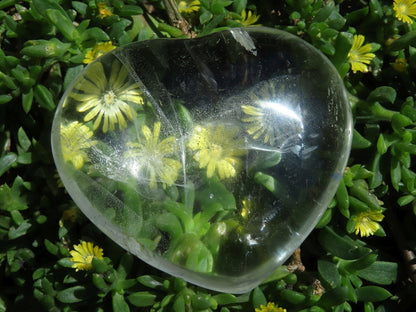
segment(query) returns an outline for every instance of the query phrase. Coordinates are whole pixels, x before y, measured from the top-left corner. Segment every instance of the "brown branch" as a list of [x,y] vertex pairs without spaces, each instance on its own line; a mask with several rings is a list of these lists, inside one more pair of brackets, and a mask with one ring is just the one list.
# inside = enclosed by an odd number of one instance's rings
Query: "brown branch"
[[291,260],[287,266],[288,270],[292,273],[296,271],[301,273],[312,285],[314,290],[314,294],[321,295],[325,292],[325,288],[321,284],[320,280],[314,277],[308,272],[307,272],[305,267],[302,262],[301,257],[301,249],[297,248],[293,254]]
[[183,34],[190,38],[192,38],[196,36],[194,32],[190,30],[191,26],[188,21],[184,18],[182,16],[179,11],[176,3],[175,0],[163,0],[170,22],[173,26],[181,30]]

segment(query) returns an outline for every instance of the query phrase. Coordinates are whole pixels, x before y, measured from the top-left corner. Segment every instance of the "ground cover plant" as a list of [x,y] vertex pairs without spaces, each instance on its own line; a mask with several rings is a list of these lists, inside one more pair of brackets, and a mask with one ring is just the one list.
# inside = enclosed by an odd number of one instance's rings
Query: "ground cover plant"
[[[69,311],[275,311],[414,311],[416,307],[416,226],[416,173],[413,168],[416,151],[416,108],[414,104],[416,68],[416,2],[411,0],[331,1],[314,0],[258,1],[233,0],[158,1],[112,0],[105,1],[1,0],[0,5],[0,274],[0,311]],[[91,224],[73,203],[60,182],[51,154],[50,133],[55,109],[65,89],[85,66],[106,52],[132,42],[158,38],[182,38],[197,37],[228,28],[259,25],[273,27],[290,32],[309,42],[324,53],[336,67],[347,88],[354,117],[354,131],[351,155],[341,183],[334,198],[314,231],[291,258],[256,289],[241,295],[214,292],[198,287],[154,269],[121,249]],[[75,167],[82,166],[83,156],[72,160]]]

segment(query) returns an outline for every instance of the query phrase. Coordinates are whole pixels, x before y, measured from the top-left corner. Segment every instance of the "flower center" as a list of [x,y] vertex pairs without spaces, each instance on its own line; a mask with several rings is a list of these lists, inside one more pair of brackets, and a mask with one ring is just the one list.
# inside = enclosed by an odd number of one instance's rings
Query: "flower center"
[[103,97],[104,103],[107,106],[111,106],[113,105],[116,98],[116,97],[115,93],[111,90],[105,93]]
[[405,4],[399,4],[397,7],[398,12],[403,15],[407,15],[408,6]]
[[92,263],[93,257],[92,255],[89,255],[84,258],[85,259],[85,263]]

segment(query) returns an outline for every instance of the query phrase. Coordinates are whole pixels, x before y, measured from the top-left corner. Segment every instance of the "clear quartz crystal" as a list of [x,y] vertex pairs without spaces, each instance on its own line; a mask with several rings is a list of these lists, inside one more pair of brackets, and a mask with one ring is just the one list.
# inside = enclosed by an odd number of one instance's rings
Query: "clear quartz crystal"
[[151,265],[195,284],[218,291],[237,293],[245,292],[257,286],[287,259],[313,229],[335,193],[348,158],[352,134],[352,120],[347,94],[335,68],[319,51],[297,37],[275,29],[257,27],[226,30],[196,39],[159,39],[134,43],[112,51],[87,66],[66,91],[57,110],[53,125],[52,142],[54,157],[62,181],[75,202],[93,223],[122,247]]

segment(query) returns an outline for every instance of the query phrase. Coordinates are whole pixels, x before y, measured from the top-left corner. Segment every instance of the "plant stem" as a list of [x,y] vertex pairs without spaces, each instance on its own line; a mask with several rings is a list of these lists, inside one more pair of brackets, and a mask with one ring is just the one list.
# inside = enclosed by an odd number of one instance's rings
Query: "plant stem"
[[175,0],[163,0],[164,5],[165,5],[168,16],[171,24],[181,30],[183,34],[190,38],[191,38],[195,37],[195,33],[191,31],[190,30],[191,26],[187,20],[183,18],[179,11],[176,3]]

